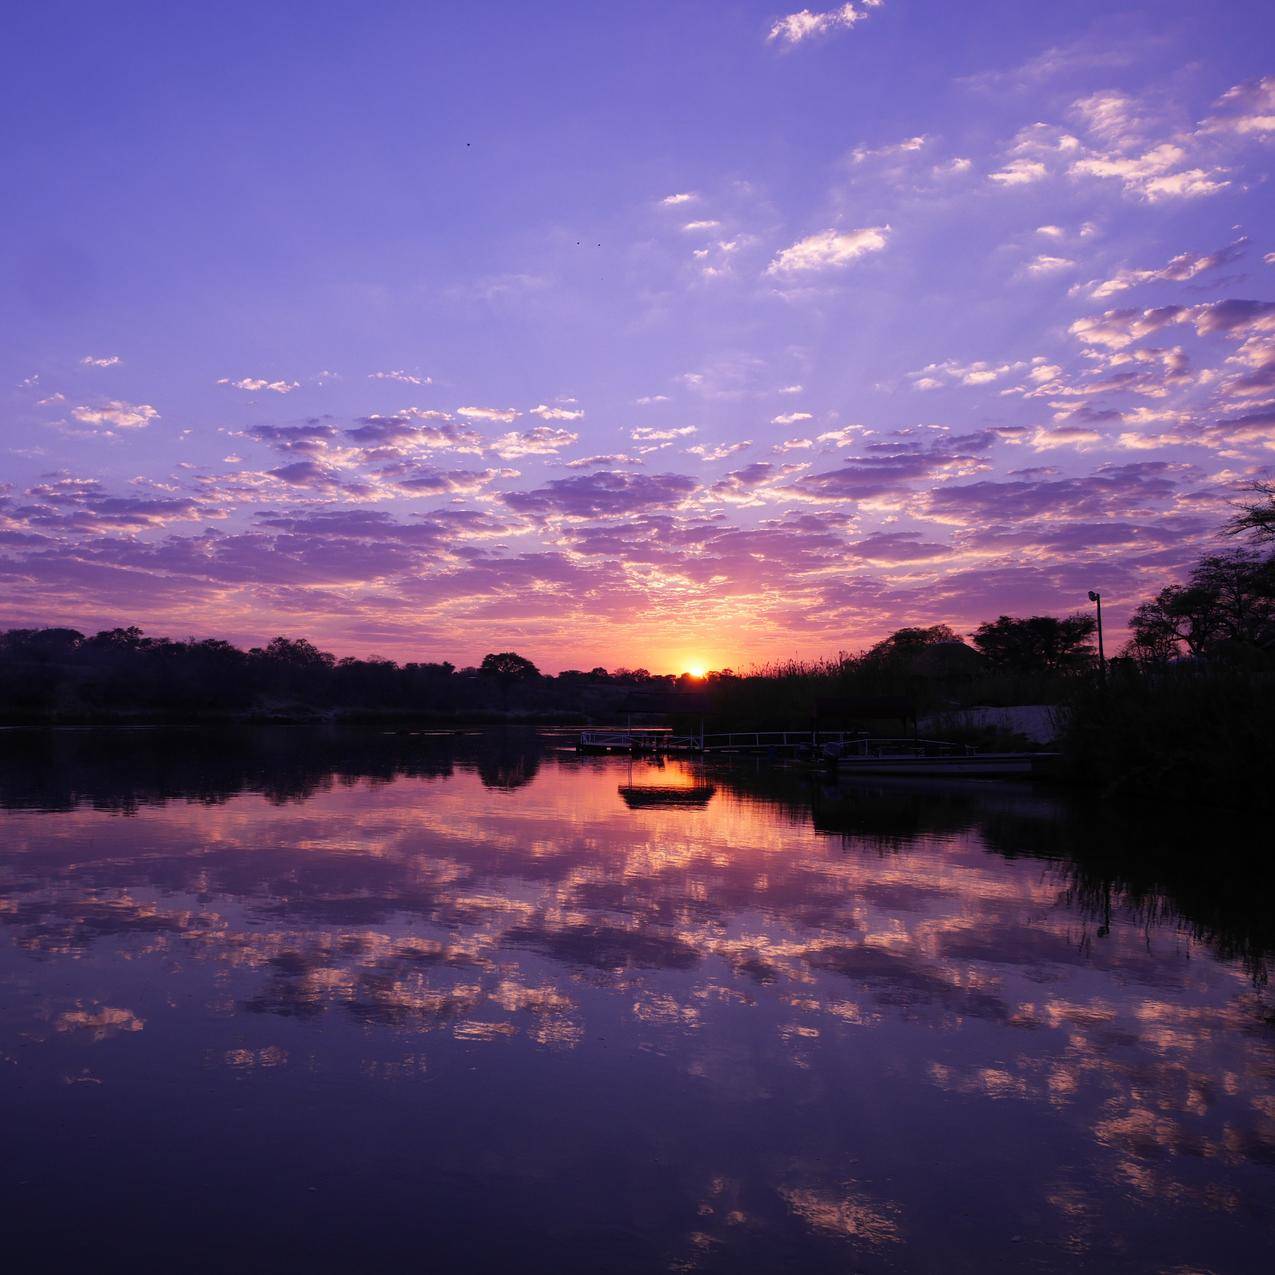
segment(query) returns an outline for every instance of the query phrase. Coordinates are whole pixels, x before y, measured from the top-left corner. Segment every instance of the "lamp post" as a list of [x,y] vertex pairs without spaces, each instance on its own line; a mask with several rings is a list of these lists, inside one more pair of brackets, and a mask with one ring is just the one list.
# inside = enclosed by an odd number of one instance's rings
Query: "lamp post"
[[1106,671],[1103,638],[1101,594],[1097,591],[1089,590],[1088,595],[1089,600],[1096,604],[1098,648],[1101,675],[1105,678]]

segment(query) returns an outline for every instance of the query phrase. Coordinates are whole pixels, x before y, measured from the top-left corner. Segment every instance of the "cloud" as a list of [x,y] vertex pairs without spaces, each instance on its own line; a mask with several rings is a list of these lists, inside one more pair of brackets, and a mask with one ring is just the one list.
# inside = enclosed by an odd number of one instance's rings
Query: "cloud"
[[885,158],[893,158],[919,151],[925,147],[931,139],[925,135],[917,135],[892,144],[874,148],[858,145],[851,152],[852,163],[859,164],[869,160]]
[[559,420],[570,421],[582,419],[585,414],[583,410],[552,406],[541,404],[530,409],[530,414],[536,416],[542,420]]
[[106,368],[118,365],[122,362],[121,358],[117,355],[102,356],[98,357],[87,355],[78,360],[82,366],[89,366],[97,368]]
[[[1275,302],[1237,298],[1231,298],[1192,306],[1171,305],[1152,309],[1121,309],[1074,321],[1069,330],[1081,343],[1114,352],[1108,356],[1108,366],[1118,368],[1121,363],[1147,363],[1150,371],[1123,370],[1108,378],[1112,388],[1125,388],[1162,397],[1166,391],[1154,366],[1158,362],[1164,365],[1163,377],[1186,381],[1187,359],[1182,350],[1128,350],[1132,344],[1172,324],[1191,323],[1199,336],[1221,335],[1240,344],[1226,363],[1242,370],[1221,379],[1222,394],[1248,401],[1275,393]],[[1216,374],[1210,373],[1199,380],[1210,380]]]
[[877,533],[848,546],[848,551],[852,556],[868,561],[891,564],[923,561],[949,555],[952,551],[951,546],[939,543],[922,541],[918,532],[897,532],[893,533]]
[[742,440],[737,442],[710,447],[705,445],[696,445],[686,449],[687,453],[697,456],[706,463],[719,461],[742,452],[752,445],[751,440]]
[[287,394],[300,387],[299,382],[278,380],[270,381],[263,378],[244,377],[238,380],[231,380],[227,378],[219,378],[217,384],[226,385],[244,391],[255,392],[263,390],[268,390],[280,394]]
[[1200,128],[1206,133],[1228,133],[1245,138],[1263,138],[1275,133],[1275,76],[1266,76],[1231,87],[1219,98],[1214,108],[1221,112],[1205,120]]
[[777,19],[768,32],[767,41],[791,48],[811,39],[827,35],[835,31],[848,29],[869,16],[869,11],[880,6],[884,0],[860,0],[860,4],[845,3],[835,8],[820,12],[804,9]]
[[619,465],[640,465],[646,462],[641,458],[622,453],[593,455],[574,459],[564,463],[564,467],[570,469],[579,469],[601,467],[613,467]]
[[631,437],[636,441],[669,441],[689,436],[697,432],[697,426],[684,426],[674,428],[660,429],[648,427],[636,427],[630,431]]
[[473,494],[499,478],[516,477],[518,471],[493,469],[444,471],[430,468],[419,468],[410,472],[392,477],[392,483],[396,490],[410,496]]
[[873,444],[868,447],[869,455],[848,459],[839,469],[803,476],[788,489],[802,498],[815,501],[863,500],[908,490],[911,483],[919,479],[970,473],[986,467],[980,456],[994,441],[994,434],[983,432],[971,435],[939,438],[929,444],[904,442]]
[[503,423],[510,423],[522,415],[518,410],[511,408],[497,408],[474,406],[461,406],[456,409],[456,414],[467,419],[485,420]]
[[670,401],[669,396],[661,394],[645,395],[640,397],[635,400],[635,404],[645,406]]
[[[1095,430],[1079,426],[1068,426],[1064,425],[1050,429],[1036,428],[1026,440],[1035,451],[1053,450],[1066,447],[1076,447],[1081,449],[1104,442],[1106,437]],[[1111,413],[1110,419],[1119,420],[1121,413]]]
[[763,494],[773,494],[773,485],[804,469],[805,465],[777,465],[767,461],[757,461],[741,469],[729,473],[708,488],[707,495],[709,499],[735,504],[761,504]]
[[538,515],[557,515],[589,519],[675,506],[682,503],[696,488],[695,480],[687,476],[669,473],[648,476],[621,471],[600,471],[593,474],[554,480],[540,488],[527,491],[505,493],[501,499],[518,513]]
[[[945,382],[952,382],[967,386],[980,386],[989,384],[1013,372],[1032,366],[1023,360],[995,365],[982,360],[964,364],[949,359],[941,363],[932,363],[919,371],[907,373],[915,389],[926,391],[942,388]],[[1044,362],[1040,355],[1031,364]]]
[[1028,275],[1037,280],[1047,275],[1061,274],[1065,271],[1075,269],[1077,264],[1068,257],[1052,257],[1045,253],[1041,253],[1038,257],[1035,257],[1023,267],[1023,273]]
[[1095,299],[1103,299],[1130,288],[1152,282],[1186,282],[1201,274],[1230,263],[1242,256],[1248,243],[1247,237],[1242,237],[1233,243],[1211,253],[1199,256],[1188,253],[1178,254],[1162,267],[1151,269],[1122,269],[1109,279],[1085,284],[1082,289]]
[[1228,180],[1219,178],[1217,174],[1197,167],[1183,167],[1188,153],[1182,146],[1167,142],[1155,146],[1138,155],[1095,154],[1076,161],[1070,168],[1071,174],[1118,179],[1126,192],[1140,196],[1151,203],[1167,198],[1193,198],[1217,193],[1231,184]]
[[888,225],[843,232],[829,229],[807,237],[782,250],[769,264],[765,273],[774,276],[787,276],[814,271],[845,267],[862,256],[885,248],[890,229]]
[[[212,511],[194,499],[184,496],[115,496],[105,491],[96,479],[61,477],[38,484],[27,490],[26,495],[38,503],[21,510],[23,518],[29,525],[40,527],[59,525],[87,532],[107,530],[130,530],[161,526],[169,522],[189,520],[209,515]],[[71,510],[71,515],[53,514],[50,508]]]
[[680,192],[666,196],[660,201],[661,205],[668,207],[686,204],[695,201],[699,198],[698,194],[691,192]]
[[695,232],[709,230],[718,228],[721,224],[720,220],[708,219],[702,219],[685,223],[682,228],[684,231]]
[[494,440],[490,447],[503,459],[511,459],[531,455],[554,455],[563,448],[578,441],[579,435],[564,429],[541,425],[525,431],[508,433]]
[[328,446],[338,435],[336,427],[320,422],[311,422],[302,425],[288,426],[256,425],[245,431],[246,436],[284,454],[293,453],[318,453],[326,450]]
[[268,471],[269,475],[287,484],[303,487],[318,487],[322,488],[341,487],[343,483],[340,473],[314,460],[305,460],[291,463]]
[[1119,182],[1125,193],[1149,202],[1203,197],[1223,190],[1232,183],[1206,145],[1203,130],[1170,129],[1157,110],[1122,92],[1102,91],[1073,101],[1069,112],[1083,138],[1057,125],[1037,122],[1019,130],[1005,152],[1003,166],[989,174],[989,179],[1003,187],[1026,186],[1052,177],[1109,179]]
[[1072,336],[1087,345],[1095,345],[1114,350],[1120,350],[1170,324],[1179,322],[1185,313],[1184,306],[1165,306],[1157,309],[1140,311],[1135,309],[1109,310],[1098,316],[1091,316],[1074,321],[1068,329]]
[[1048,80],[1075,73],[1121,68],[1133,62],[1136,55],[1133,47],[1114,46],[1107,42],[1084,38],[1065,45],[1051,47],[1016,67],[1007,70],[982,72],[959,79],[958,83],[979,92],[1033,89]]
[[1048,169],[1041,161],[1019,158],[1010,161],[1002,168],[989,174],[989,179],[1006,187],[1029,184],[1044,179],[1048,174]]
[[148,404],[133,404],[117,400],[112,400],[99,407],[77,406],[73,408],[71,414],[75,420],[85,424],[113,426],[122,429],[136,429],[145,427],[160,416],[156,408]]
[[812,413],[801,411],[795,411],[789,413],[781,414],[774,416],[771,420],[772,424],[784,426],[795,424],[807,420],[813,419]]
[[410,409],[392,416],[371,416],[362,418],[357,426],[345,431],[345,437],[358,447],[363,448],[368,459],[390,459],[422,450],[454,450],[460,452],[479,453],[485,446],[485,438],[467,426],[452,422],[446,413]]
[[1153,129],[1153,119],[1137,100],[1125,93],[1113,90],[1103,90],[1074,101],[1070,109],[1072,116],[1080,120],[1084,129],[1100,141],[1110,146],[1125,147],[1136,144],[1146,139]]
[[986,520],[1002,521],[1042,516],[1067,517],[1127,514],[1136,509],[1155,509],[1172,496],[1178,486],[1175,467],[1164,461],[1104,465],[1086,476],[1050,479],[986,480],[969,484],[946,486],[929,493],[927,504],[931,517],[965,523]]
[[432,379],[427,376],[422,377],[402,370],[390,370],[388,371],[376,371],[368,374],[368,379],[379,380],[387,380],[417,386],[432,384]]

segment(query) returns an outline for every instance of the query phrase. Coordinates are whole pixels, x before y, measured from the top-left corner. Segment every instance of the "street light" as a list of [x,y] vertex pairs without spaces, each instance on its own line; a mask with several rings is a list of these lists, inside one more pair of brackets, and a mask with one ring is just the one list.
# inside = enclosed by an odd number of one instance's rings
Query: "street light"
[[1105,678],[1105,658],[1103,642],[1102,609],[1100,592],[1089,590],[1088,595],[1089,600],[1096,604],[1097,618],[1097,629],[1100,670]]

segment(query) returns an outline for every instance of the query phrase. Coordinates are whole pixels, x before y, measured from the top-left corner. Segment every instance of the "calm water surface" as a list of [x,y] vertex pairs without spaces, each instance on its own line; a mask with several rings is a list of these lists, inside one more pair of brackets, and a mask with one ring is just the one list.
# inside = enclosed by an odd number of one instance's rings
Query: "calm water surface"
[[1263,976],[1270,945],[1269,878],[1222,866],[1237,847],[1226,832],[1162,828],[1146,814],[1074,809],[1024,787],[839,787],[800,773],[581,758],[527,734],[461,738],[275,730],[208,737],[187,732],[85,732],[5,739],[0,752],[0,1074],[3,1243],[15,1269],[313,1271],[1093,1271],[1220,1274],[1272,1270],[1275,1215],[1275,1015]]

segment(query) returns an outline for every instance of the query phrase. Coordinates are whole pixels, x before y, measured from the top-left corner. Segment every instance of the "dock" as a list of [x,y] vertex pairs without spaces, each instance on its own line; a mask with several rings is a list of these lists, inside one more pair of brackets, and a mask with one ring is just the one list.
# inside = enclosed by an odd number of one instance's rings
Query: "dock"
[[678,734],[658,728],[616,730],[587,730],[580,733],[577,748],[580,752],[601,753],[623,753],[657,756],[676,754],[738,754],[761,755],[779,754],[796,755],[803,752],[817,752],[826,746],[849,747],[863,738],[861,732],[796,730]]
[[767,731],[682,734],[656,728],[643,730],[582,730],[576,747],[580,752],[657,757],[671,755],[792,757],[837,770],[842,775],[901,775],[981,778],[1047,776],[1053,769],[1058,755],[1050,752],[979,752],[971,746],[947,741],[912,738],[879,738],[852,731]]

